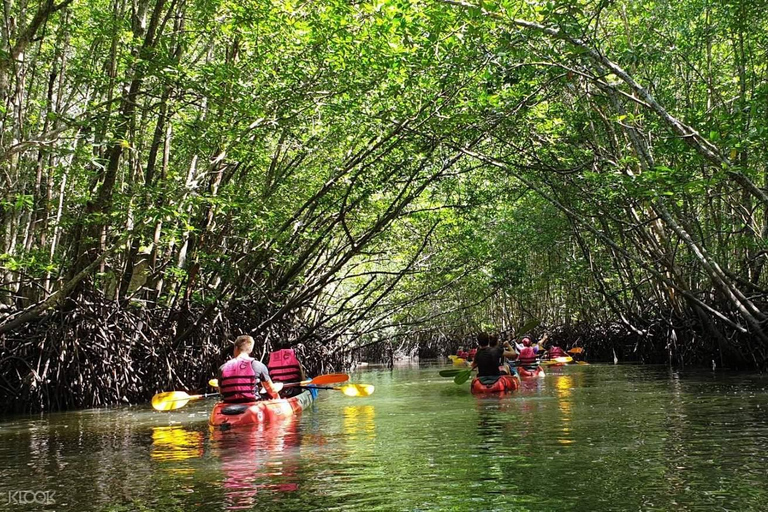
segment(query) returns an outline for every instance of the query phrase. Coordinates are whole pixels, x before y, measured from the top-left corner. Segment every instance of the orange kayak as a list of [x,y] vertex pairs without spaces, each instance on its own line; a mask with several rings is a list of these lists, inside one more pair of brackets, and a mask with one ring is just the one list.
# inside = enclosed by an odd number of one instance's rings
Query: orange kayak
[[518,366],[517,370],[521,379],[528,378],[532,378],[543,377],[545,376],[543,368],[540,365],[533,369],[529,369],[523,366]]
[[497,393],[506,394],[519,388],[519,380],[516,376],[506,375],[500,375],[495,381],[493,377],[478,377],[474,378],[471,384],[471,394],[490,394]]
[[300,414],[314,399],[313,395],[308,389],[293,398],[283,398],[238,404],[219,402],[214,406],[209,419],[209,424],[213,429],[225,431],[235,427],[247,425],[258,425],[282,420],[288,417]]

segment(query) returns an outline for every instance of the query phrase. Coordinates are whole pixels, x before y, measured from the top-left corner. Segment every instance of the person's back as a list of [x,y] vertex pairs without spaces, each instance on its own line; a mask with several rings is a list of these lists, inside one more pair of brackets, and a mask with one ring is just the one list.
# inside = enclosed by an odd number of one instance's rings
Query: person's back
[[278,394],[271,392],[271,382],[267,367],[262,363],[249,356],[255,343],[250,336],[240,336],[235,340],[234,358],[223,364],[219,369],[219,388],[224,402],[231,403],[242,403],[260,400],[262,396],[256,391],[262,383],[273,398]]
[[490,348],[491,336],[486,333],[479,333],[477,337],[479,348],[476,353],[472,365],[473,368],[477,368],[479,377],[490,376],[497,376],[501,375],[500,367],[505,357],[515,358],[518,355],[507,345],[508,350],[498,346]]
[[538,364],[537,357],[538,347],[532,346],[530,338],[524,337],[522,347],[519,352],[519,364],[526,366],[534,366]]
[[496,376],[501,374],[499,367],[499,362],[503,351],[498,347],[481,346],[477,351],[472,365],[477,366],[478,376]]

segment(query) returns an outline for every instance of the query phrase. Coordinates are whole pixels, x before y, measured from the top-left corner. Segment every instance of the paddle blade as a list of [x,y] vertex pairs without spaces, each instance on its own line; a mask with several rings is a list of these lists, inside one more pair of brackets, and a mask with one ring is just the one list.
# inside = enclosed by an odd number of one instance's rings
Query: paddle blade
[[172,391],[168,392],[165,392],[154,395],[151,402],[154,409],[160,411],[166,411],[178,409],[186,405],[191,398],[187,393],[179,391]]
[[322,375],[315,377],[309,381],[309,383],[318,385],[333,384],[345,382],[349,380],[349,375],[342,373],[335,374],[328,374]]
[[336,388],[343,392],[346,396],[353,397],[368,396],[374,393],[374,386],[369,384],[349,384]]
[[455,369],[447,369],[439,371],[439,375],[442,377],[454,377],[460,373],[464,372],[467,370]]
[[581,347],[575,347],[568,350],[567,351],[568,353],[573,354],[579,354],[583,353],[584,349]]
[[518,329],[514,335],[519,336],[537,327],[541,322],[537,319],[533,319]]
[[467,381],[471,375],[471,369],[467,369],[456,375],[454,379],[455,384],[461,385]]
[[215,388],[218,388],[218,380],[215,378],[213,378],[208,381],[208,385]]

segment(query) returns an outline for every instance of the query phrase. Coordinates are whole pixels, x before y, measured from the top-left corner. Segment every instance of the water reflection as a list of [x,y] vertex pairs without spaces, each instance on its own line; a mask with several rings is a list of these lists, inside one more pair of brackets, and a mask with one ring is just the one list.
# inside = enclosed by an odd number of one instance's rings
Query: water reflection
[[561,429],[562,435],[557,438],[558,443],[564,445],[568,445],[573,443],[571,428],[570,424],[571,420],[571,410],[572,406],[571,397],[574,384],[572,375],[566,374],[555,375],[555,386],[558,402],[558,407],[561,413],[561,417],[562,425]]
[[297,473],[299,466],[298,448],[301,444],[301,433],[299,427],[299,418],[292,416],[280,421],[267,424],[235,429],[226,432],[214,431],[211,438],[211,453],[220,460],[224,477],[222,485],[225,496],[224,503],[227,510],[249,509],[257,505],[259,495],[265,492],[287,492],[296,491],[299,487]]
[[152,445],[150,451],[150,455],[154,460],[163,461],[182,461],[187,459],[201,457],[204,452],[204,437],[202,432],[188,430],[181,426],[163,426],[153,427],[152,436]]
[[343,409],[343,427],[344,433],[352,438],[373,439],[375,436],[375,408],[371,405],[361,405],[357,406],[348,406]]

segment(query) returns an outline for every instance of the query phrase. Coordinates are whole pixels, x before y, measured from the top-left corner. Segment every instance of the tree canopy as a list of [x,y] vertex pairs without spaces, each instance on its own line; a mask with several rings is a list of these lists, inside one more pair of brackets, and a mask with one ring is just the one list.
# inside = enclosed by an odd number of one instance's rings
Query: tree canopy
[[[343,365],[365,348],[454,347],[464,336],[481,329],[505,331],[532,317],[565,329],[561,344],[585,343],[597,326],[614,326],[631,336],[634,352],[649,360],[765,368],[768,362],[765,259],[768,230],[768,25],[765,0],[605,1],[325,0],[321,1],[37,0],[5,2],[0,59],[0,342],[0,393],[13,408],[95,405],[140,399],[167,385],[203,383],[232,336],[245,331],[257,337],[261,351],[295,345],[314,371]],[[593,350],[616,350],[607,337]]]

